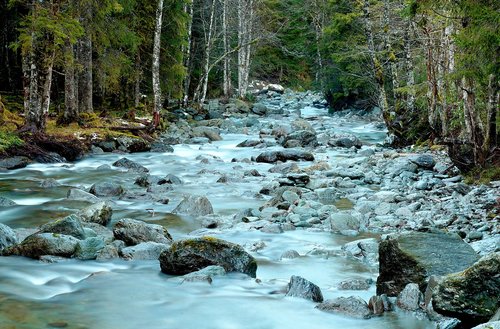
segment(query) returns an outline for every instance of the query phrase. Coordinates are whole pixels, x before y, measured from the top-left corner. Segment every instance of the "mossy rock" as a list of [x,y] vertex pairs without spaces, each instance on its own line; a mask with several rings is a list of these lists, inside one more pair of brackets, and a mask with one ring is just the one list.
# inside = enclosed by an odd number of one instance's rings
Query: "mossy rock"
[[177,275],[182,275],[196,271],[212,265],[222,266],[228,272],[239,272],[244,273],[252,277],[256,277],[257,264],[255,259],[240,246],[236,244],[212,237],[200,237],[202,238],[188,239],[174,242],[170,248],[162,253],[159,258],[162,273]]

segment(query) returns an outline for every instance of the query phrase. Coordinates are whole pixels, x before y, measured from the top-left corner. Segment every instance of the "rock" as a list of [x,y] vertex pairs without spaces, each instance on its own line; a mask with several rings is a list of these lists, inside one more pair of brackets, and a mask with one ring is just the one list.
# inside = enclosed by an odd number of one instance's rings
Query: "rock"
[[377,295],[386,294],[390,296],[397,296],[409,282],[418,284],[421,290],[425,290],[426,280],[430,275],[443,275],[463,270],[474,263],[479,258],[474,250],[457,235],[438,232],[428,233],[413,232],[386,238],[379,244],[379,251],[380,272],[377,282]]
[[211,284],[213,280],[212,278],[216,276],[222,276],[226,275],[226,272],[223,267],[219,266],[208,266],[198,271],[197,271],[189,273],[183,276],[183,282],[207,282]]
[[73,214],[68,216],[43,225],[39,228],[41,233],[49,233],[62,234],[72,236],[78,239],[85,239],[85,232],[79,217]]
[[183,184],[182,180],[178,177],[172,174],[168,174],[165,178],[159,180],[158,183],[159,185],[166,184],[181,185]]
[[373,315],[369,308],[367,303],[359,297],[351,296],[349,297],[339,297],[331,300],[327,300],[315,307],[320,310],[331,313],[338,313],[346,315],[357,318],[368,319]]
[[435,165],[436,163],[434,159],[431,155],[427,154],[422,154],[422,155],[411,157],[410,160],[418,166],[424,169],[432,169]]
[[368,290],[373,283],[374,281],[370,279],[362,280],[356,279],[352,279],[350,280],[346,280],[339,283],[337,288],[340,290]]
[[380,315],[387,311],[391,311],[392,309],[392,305],[389,300],[387,296],[388,295],[382,294],[384,295],[376,296],[372,296],[369,301],[368,306],[371,311],[376,315]]
[[269,151],[261,153],[256,159],[256,162],[265,163],[275,163],[279,161],[283,162],[290,161],[298,161],[302,160],[307,161],[314,161],[314,157],[311,153],[303,151],[297,150],[285,150],[281,151]]
[[219,141],[223,139],[220,135],[219,129],[214,127],[200,126],[196,127],[195,126],[192,130],[193,137],[205,137],[209,139],[211,141]]
[[98,182],[94,184],[93,184],[90,189],[90,193],[96,195],[94,196],[103,197],[118,196],[122,194],[123,194],[124,190],[122,186],[119,184],[111,182]]
[[84,222],[96,223],[105,226],[109,223],[112,215],[112,209],[107,202],[101,201],[96,203],[77,212],[77,216]]
[[472,328],[473,329],[500,329],[500,321],[493,321],[495,322],[490,322],[479,325]]
[[297,147],[297,146],[306,147],[314,147],[318,145],[316,134],[314,131],[306,130],[298,130],[300,131],[295,131],[291,133],[286,136],[283,142],[283,146],[286,148],[291,146],[288,143],[291,141],[297,141],[299,145],[293,146],[290,147]]
[[266,105],[262,103],[254,103],[251,110],[253,113],[258,115],[263,116],[267,114],[267,111],[268,109]]
[[332,146],[350,148],[352,147],[361,148],[362,144],[360,140],[355,136],[351,134],[334,134],[328,141],[328,145]]
[[248,139],[236,145],[236,147],[254,147],[263,143],[263,140],[248,140]]
[[151,145],[151,152],[164,153],[172,153],[174,152],[174,148],[170,145],[159,142],[156,142]]
[[432,296],[433,300],[433,307],[435,311],[446,316],[450,316],[461,320],[465,327],[471,327],[487,321],[493,316],[500,306],[500,251],[481,258],[478,262],[461,272],[446,275],[436,288]]
[[346,254],[362,260],[368,264],[368,265],[375,266],[378,264],[379,248],[379,244],[376,238],[367,238],[353,241],[345,244],[341,249],[346,252]]
[[299,200],[300,198],[298,194],[292,191],[287,191],[289,190],[285,191],[284,191],[282,195],[283,200],[292,204]]
[[471,247],[481,256],[483,256],[487,255],[491,253],[500,251],[500,235],[496,235],[481,240],[470,243]]
[[122,257],[128,260],[157,260],[162,252],[168,249],[169,245],[161,243],[154,242],[148,241],[150,242],[143,242],[133,246],[126,247],[121,249],[121,253]]
[[414,283],[408,283],[398,296],[397,301],[397,306],[405,310],[411,311],[415,311],[419,309],[422,304],[424,299],[423,295],[419,289],[418,285]]
[[49,179],[45,179],[40,182],[39,186],[43,188],[52,188],[60,186],[61,184],[57,182],[58,181],[52,178],[47,178]]
[[26,167],[30,162],[29,158],[22,156],[13,156],[15,157],[3,158],[5,159],[0,159],[0,168],[4,168],[8,170],[18,169]]
[[292,276],[288,285],[287,289],[286,296],[303,298],[315,302],[323,302],[323,296],[319,287],[307,280],[299,276]]
[[79,241],[76,247],[74,257],[81,260],[92,260],[96,259],[99,253],[105,246],[104,240],[100,237],[90,237],[84,240]]
[[292,259],[300,257],[300,254],[295,250],[288,250],[284,252],[283,252],[281,256],[280,255],[280,259]]
[[16,233],[8,226],[4,224],[0,223],[0,251],[4,249],[14,245],[18,243],[18,239]]
[[6,256],[16,255],[19,256],[23,256],[38,259],[44,255],[49,255],[65,257],[71,257],[74,253],[79,240],[71,236],[52,233],[38,233],[29,236],[20,244],[14,246],[3,250],[2,254]]
[[113,163],[113,166],[118,167],[125,168],[136,172],[143,173],[148,173],[149,171],[150,170],[140,164],[130,160],[127,158],[122,158]]
[[204,196],[199,196],[189,195],[184,197],[184,199],[176,206],[172,212],[175,214],[187,214],[191,216],[203,216],[208,215],[214,213],[213,208],[209,200]]
[[106,260],[119,258],[122,249],[125,248],[125,243],[120,240],[116,240],[111,243],[106,245],[105,246],[104,248],[97,252],[97,255],[96,260]]
[[72,188],[68,191],[67,195],[67,199],[72,200],[80,201],[84,201],[94,203],[98,202],[101,200],[99,198],[92,194],[77,188]]
[[221,266],[228,272],[241,272],[247,274],[252,277],[256,277],[257,264],[255,259],[240,246],[226,241],[210,237],[203,237],[199,238],[178,241],[173,243],[170,248],[162,253],[159,258],[161,270],[165,274],[183,275],[203,268],[212,265],[217,265]]
[[149,224],[142,221],[131,219],[121,219],[114,225],[113,232],[116,239],[124,241],[127,246],[132,246],[144,242],[155,242],[165,244],[170,244],[173,240],[166,228],[160,225],[154,224]]
[[0,208],[5,207],[9,207],[18,205],[17,204],[17,203],[7,198],[3,197],[0,196]]
[[140,152],[145,152],[150,150],[151,146],[148,142],[141,138],[129,137],[119,137],[117,138],[116,139],[116,144],[118,145],[118,149],[123,151],[127,151],[131,153]]
[[285,88],[282,86],[278,84],[269,84],[264,88],[268,90],[266,91],[271,91],[275,92],[279,94],[283,94],[285,92]]
[[329,216],[330,227],[333,232],[337,233],[348,230],[359,230],[360,226],[360,220],[347,213],[334,213]]

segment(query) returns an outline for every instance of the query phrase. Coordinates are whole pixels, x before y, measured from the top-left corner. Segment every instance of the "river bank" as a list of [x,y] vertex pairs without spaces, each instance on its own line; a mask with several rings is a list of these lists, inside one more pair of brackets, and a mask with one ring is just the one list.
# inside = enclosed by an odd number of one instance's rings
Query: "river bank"
[[[30,164],[26,168],[0,173],[2,188],[2,223],[14,228],[15,237],[7,241],[22,245],[23,238],[40,230],[39,226],[74,213],[71,242],[64,253],[54,252],[47,258],[43,250],[35,256],[49,263],[42,264],[15,257],[0,257],[1,266],[9,269],[3,276],[5,284],[0,285],[0,294],[6,305],[36,309],[30,315],[48,324],[61,321],[69,328],[132,328],[143,325],[156,329],[167,324],[200,327],[206,316],[215,314],[213,323],[204,327],[259,328],[292,327],[325,327],[327,322],[336,321],[340,328],[355,328],[368,325],[373,328],[432,328],[434,324],[402,310],[366,320],[350,318],[334,307],[335,315],[315,310],[313,302],[285,297],[290,276],[297,275],[317,284],[326,300],[356,296],[368,301],[376,292],[375,280],[379,271],[379,237],[389,233],[408,231],[430,232],[437,229],[458,234],[464,241],[458,248],[469,244],[479,257],[498,252],[500,241],[498,218],[498,183],[469,187],[455,170],[443,150],[417,149],[393,150],[382,145],[387,131],[377,115],[346,113],[329,116],[321,96],[313,94],[270,91],[258,97],[254,105],[211,103],[207,109],[210,119],[193,121],[190,113],[177,113],[180,119],[151,145],[151,152],[127,154],[105,152],[111,145],[96,144],[92,149],[93,154],[76,163]],[[175,240],[210,235],[242,245],[257,262],[257,281],[234,273],[222,278],[215,275],[201,275],[190,284],[183,278],[159,273],[158,255],[168,249],[171,241],[165,241],[167,234]],[[123,218],[131,218],[166,228],[166,234],[157,227],[147,227],[145,231],[157,233],[143,240],[131,241],[117,233],[117,225]],[[37,299],[52,308],[59,303],[83,303],[78,306],[66,308],[62,315],[52,310],[50,318],[37,315]],[[3,253],[22,255],[35,255],[28,247]],[[361,304],[361,312],[373,317],[374,307]],[[123,321],[112,323],[113,313],[126,314]],[[135,302],[122,302],[119,295],[134,295]],[[76,314],[83,309],[92,319],[77,318]],[[37,327],[34,318],[18,328]],[[66,235],[46,225],[42,231]],[[198,303],[197,298],[205,298],[214,308]],[[8,316],[1,320],[13,326],[16,320]],[[433,246],[428,244],[428,258],[433,258]],[[171,319],[159,314],[165,310],[174,315]],[[105,313],[97,310],[104,306],[110,308]],[[192,316],[188,319],[181,314],[188,311]],[[61,255],[74,258],[67,262]]]

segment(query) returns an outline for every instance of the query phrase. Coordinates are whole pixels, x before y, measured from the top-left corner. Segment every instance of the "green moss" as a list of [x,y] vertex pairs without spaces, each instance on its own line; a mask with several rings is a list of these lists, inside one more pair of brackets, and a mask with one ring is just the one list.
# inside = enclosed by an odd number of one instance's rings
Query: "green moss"
[[17,147],[23,145],[23,140],[18,137],[15,133],[0,130],[0,152],[3,152],[10,148],[15,147]]
[[500,166],[493,165],[485,168],[478,168],[474,169],[467,174],[464,180],[466,184],[487,184],[492,181],[496,181],[500,180]]

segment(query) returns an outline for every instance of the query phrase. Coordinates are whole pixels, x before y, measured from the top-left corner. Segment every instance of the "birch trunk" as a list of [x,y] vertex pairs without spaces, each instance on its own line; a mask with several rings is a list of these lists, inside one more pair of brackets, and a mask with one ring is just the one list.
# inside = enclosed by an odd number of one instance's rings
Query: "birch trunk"
[[193,40],[192,41],[193,17],[193,13],[194,1],[185,8],[186,13],[188,13],[188,25],[187,29],[188,33],[187,40],[187,44],[184,55],[184,66],[186,69],[186,75],[184,79],[183,85],[184,89],[184,95],[183,100],[184,106],[187,106],[188,101],[189,97],[189,91],[191,79],[192,69],[192,65],[191,52]]
[[384,38],[385,48],[387,53],[389,65],[390,74],[392,82],[392,94],[396,95],[396,89],[399,88],[399,82],[396,61],[396,57],[394,53],[392,48],[390,28],[389,26],[390,24],[390,5],[389,0],[384,0],[384,8],[383,12],[384,26]]
[[209,75],[210,59],[213,41],[213,38],[215,26],[215,8],[216,0],[212,0],[210,11],[210,15],[208,31],[206,34],[204,52],[204,58],[203,75],[197,88],[197,100],[199,104],[204,104],[206,96],[208,87]]
[[162,105],[162,101],[160,81],[160,58],[161,36],[162,22],[163,4],[163,0],[158,0],[158,5],[157,5],[155,26],[154,35],[153,50],[152,73],[153,94],[154,98],[153,113],[153,125],[156,129],[160,122],[160,114]]
[[78,117],[78,107],[76,94],[77,92],[76,87],[74,63],[73,46],[67,40],[65,47],[66,54],[65,67],[65,107],[63,118],[64,123],[67,123],[76,121]]
[[498,82],[494,74],[489,75],[488,94],[487,117],[486,131],[486,135],[485,144],[483,148],[487,151],[494,148],[498,145],[497,136],[497,128],[496,119],[498,110],[500,94],[499,91],[500,87]]
[[[27,111],[26,116],[26,124],[31,130],[36,131],[41,130],[44,125],[43,121],[42,102],[39,85],[39,69],[37,61],[39,59],[36,55],[35,46],[32,44],[29,56],[30,61],[29,94],[29,98]],[[37,41],[33,35],[32,43],[35,43]]]
[[[231,97],[231,91],[232,87],[231,82],[231,62],[230,64],[231,57],[225,55],[223,65],[223,93],[225,97]],[[222,7],[223,11],[222,18],[222,26],[224,54],[229,52],[228,27],[228,0],[222,0]]]
[[407,95],[406,99],[407,109],[410,113],[415,113],[415,81],[414,68],[412,59],[411,38],[412,26],[412,22],[408,19],[405,24],[404,41],[404,53],[406,73],[406,79]]
[[24,113],[28,113],[30,100],[30,54],[23,54],[22,57],[22,66],[23,78],[22,83],[23,81],[23,97]]
[[53,49],[50,54],[46,61],[46,66],[43,84],[42,87],[42,116],[44,117],[43,121],[43,125],[42,129],[45,129],[46,118],[48,117],[51,99],[51,90],[52,84],[53,68],[55,57],[55,49]]
[[253,0],[238,0],[238,94],[240,98],[245,97],[248,88],[249,72],[250,70],[252,30],[254,21],[254,15]]

